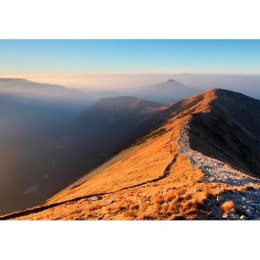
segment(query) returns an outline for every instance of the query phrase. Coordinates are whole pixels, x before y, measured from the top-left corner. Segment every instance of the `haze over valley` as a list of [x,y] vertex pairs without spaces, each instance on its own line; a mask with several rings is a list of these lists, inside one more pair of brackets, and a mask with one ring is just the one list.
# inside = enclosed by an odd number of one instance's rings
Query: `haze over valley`
[[[160,111],[162,104],[155,101],[147,101],[129,96],[113,97],[106,97],[96,101],[85,93],[60,86],[48,84],[40,84],[22,79],[10,79],[2,78],[0,82],[1,99],[0,112],[1,118],[0,123],[1,143],[0,150],[2,161],[0,170],[1,178],[1,213],[7,212],[31,206],[46,199],[55,192],[69,184],[83,174],[103,162],[135,140],[135,139],[148,131],[150,118]],[[176,101],[199,91],[183,86],[183,92],[180,88],[181,83],[170,80],[161,84],[144,88],[139,92],[143,97],[148,96],[157,101]]]

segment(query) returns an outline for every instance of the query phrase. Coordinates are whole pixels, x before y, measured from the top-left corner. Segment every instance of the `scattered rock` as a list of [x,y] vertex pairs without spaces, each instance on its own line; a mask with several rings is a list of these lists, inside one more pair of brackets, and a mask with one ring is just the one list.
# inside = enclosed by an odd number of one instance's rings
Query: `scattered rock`
[[92,201],[97,201],[102,199],[102,197],[100,196],[93,196],[88,198],[85,200]]
[[[185,123],[180,132],[180,137],[178,141],[179,147],[179,153],[188,157],[193,167],[200,169],[204,174],[203,183],[222,183],[231,186],[245,187],[244,191],[227,191],[218,196],[210,200],[209,204],[204,203],[202,208],[205,215],[201,218],[220,219],[260,219],[260,188],[254,188],[253,185],[260,185],[260,180],[250,176],[243,172],[235,169],[226,163],[222,162],[221,161],[207,156],[197,151],[193,150],[190,146],[189,133],[189,125]],[[220,210],[221,208],[221,216],[219,216],[219,212],[215,207],[221,205]],[[231,201],[233,201],[233,206]]]
[[214,218],[219,219],[223,218],[222,217],[221,211],[220,211],[219,207],[215,206],[213,206],[211,211],[211,215],[215,217]]
[[251,211],[254,211],[254,207],[250,206],[246,207]]
[[253,218],[253,212],[249,209],[247,209],[246,212],[247,216],[251,218],[252,216]]
[[223,183],[227,184],[231,186],[244,186],[252,183],[255,184],[260,184],[260,180],[249,176],[240,171],[233,168],[227,164],[220,161],[216,159],[206,156],[199,152],[194,150],[190,146],[189,136],[188,132],[189,126],[187,123],[180,131],[180,137],[178,141],[179,147],[179,153],[183,154],[189,158],[194,168],[198,168],[202,170],[205,176],[203,180],[204,182]]
[[139,209],[139,205],[135,205],[131,206],[132,211],[133,210],[135,210]]
[[107,206],[108,205],[109,205],[115,202],[116,202],[116,201],[112,199],[113,200],[108,200]]
[[144,201],[149,201],[150,202],[151,200],[151,196],[145,196],[141,197],[141,200]]
[[228,219],[234,220],[238,220],[240,217],[237,213],[235,209],[234,208],[230,210],[228,214]]
[[120,206],[119,209],[121,211],[123,211],[129,208],[129,206]]
[[164,195],[165,195],[168,190],[167,186],[166,188],[163,189],[161,193]]

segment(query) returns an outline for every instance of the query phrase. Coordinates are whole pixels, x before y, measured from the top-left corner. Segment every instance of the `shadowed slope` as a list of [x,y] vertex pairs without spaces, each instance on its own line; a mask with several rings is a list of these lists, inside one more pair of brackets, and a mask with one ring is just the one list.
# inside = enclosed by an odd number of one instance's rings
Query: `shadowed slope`
[[67,185],[84,174],[112,157],[122,149],[131,144],[137,138],[147,132],[149,132],[154,116],[164,109],[160,104],[153,102],[141,100],[133,97],[117,97],[115,98],[105,98],[100,100],[84,112],[75,120],[71,124],[61,141],[62,145],[62,150],[55,166],[57,171],[63,175],[62,179]]
[[241,94],[230,91],[218,89],[219,90],[214,90],[216,97],[209,102],[210,112],[206,113],[197,114],[189,122],[190,128],[189,132],[191,145],[192,149],[199,151],[206,155],[223,161],[254,176],[260,177],[260,101],[254,99]]

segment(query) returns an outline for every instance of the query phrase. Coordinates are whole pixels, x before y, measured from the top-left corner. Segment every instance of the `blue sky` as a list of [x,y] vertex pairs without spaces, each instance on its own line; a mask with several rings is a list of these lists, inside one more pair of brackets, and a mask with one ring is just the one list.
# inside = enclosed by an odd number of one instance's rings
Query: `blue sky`
[[260,75],[260,40],[0,40],[0,77],[24,78],[38,82],[58,84],[74,88],[118,88],[139,86],[162,82],[177,74],[187,73],[196,74],[249,74]]
[[43,73],[141,73],[199,73],[250,74],[260,74],[260,40],[149,40],[20,40],[0,40],[0,74]]

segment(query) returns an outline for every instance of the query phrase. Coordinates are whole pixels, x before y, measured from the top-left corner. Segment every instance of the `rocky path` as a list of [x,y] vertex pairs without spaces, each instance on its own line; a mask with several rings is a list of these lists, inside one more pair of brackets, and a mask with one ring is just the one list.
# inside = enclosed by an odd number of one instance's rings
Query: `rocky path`
[[242,192],[224,192],[222,195],[212,199],[205,204],[206,209],[212,211],[211,219],[222,219],[222,217],[217,210],[211,210],[227,201],[232,200],[235,204],[235,209],[233,209],[227,217],[227,219],[260,219],[260,189],[250,187],[256,184],[260,184],[260,180],[249,176],[244,173],[233,168],[221,161],[208,157],[197,151],[191,149],[189,142],[189,138],[188,134],[189,126],[185,125],[181,130],[180,137],[178,142],[179,146],[179,153],[180,153],[188,157],[193,167],[198,168],[205,174],[202,182],[211,183],[222,183],[230,186],[243,187],[249,187]]

